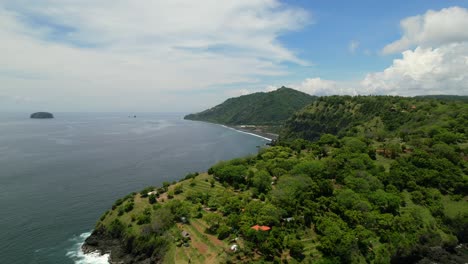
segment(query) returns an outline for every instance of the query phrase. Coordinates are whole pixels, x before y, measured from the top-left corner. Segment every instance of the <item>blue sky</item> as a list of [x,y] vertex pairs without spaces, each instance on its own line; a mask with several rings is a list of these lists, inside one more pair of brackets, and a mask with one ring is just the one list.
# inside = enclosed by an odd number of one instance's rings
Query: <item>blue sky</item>
[[0,74],[0,111],[32,111],[39,110],[62,111],[196,111],[215,105],[230,97],[261,91],[270,91],[284,85],[315,95],[348,94],[387,94],[407,96],[426,94],[468,94],[468,30],[468,1],[302,1],[256,0],[217,1],[213,0],[186,1],[80,1],[47,0],[34,2],[23,0],[0,0]]
[[[402,56],[398,54],[382,55],[380,52],[384,46],[393,41],[400,38],[401,32],[399,25],[400,20],[407,17],[425,13],[428,9],[439,10],[446,7],[454,6],[467,7],[468,1],[437,1],[431,0],[403,1],[399,0],[393,1],[342,1],[332,0],[306,1],[285,1],[285,3],[300,6],[312,13],[315,23],[306,27],[302,31],[287,33],[279,39],[289,47],[299,52],[301,58],[312,62],[315,66],[304,68],[300,67],[295,71],[300,73],[298,77],[306,78],[313,75],[326,79],[343,80],[356,80],[361,79],[369,72],[383,70],[391,64],[392,60]],[[354,40],[360,43],[355,53],[349,52],[349,43]],[[365,54],[366,50],[371,54]]]

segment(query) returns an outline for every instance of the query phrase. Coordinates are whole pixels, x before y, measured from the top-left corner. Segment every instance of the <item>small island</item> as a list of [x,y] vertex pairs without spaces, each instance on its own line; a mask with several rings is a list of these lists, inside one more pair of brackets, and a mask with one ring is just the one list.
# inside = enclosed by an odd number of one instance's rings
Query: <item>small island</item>
[[30,118],[39,119],[49,119],[54,118],[54,117],[52,113],[44,112],[37,112],[32,114],[31,113]]

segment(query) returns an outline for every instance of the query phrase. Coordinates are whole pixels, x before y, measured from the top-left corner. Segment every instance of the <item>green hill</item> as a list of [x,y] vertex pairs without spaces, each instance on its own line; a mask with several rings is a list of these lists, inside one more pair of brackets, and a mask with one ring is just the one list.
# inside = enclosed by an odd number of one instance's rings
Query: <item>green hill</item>
[[88,253],[97,250],[111,253],[112,262],[124,263],[359,263],[468,263],[468,137],[468,104],[460,101],[382,96],[333,96],[322,98],[295,114],[288,120],[277,146],[261,149],[257,155],[221,162],[211,167],[207,173],[187,175],[183,180],[157,188],[151,187],[118,200],[99,220],[93,233],[86,241],[83,247]]
[[285,121],[295,112],[312,102],[316,97],[285,87],[282,87],[274,91],[266,93],[262,92],[251,94],[229,99],[221,104],[202,112],[185,116],[185,119],[204,121],[229,125],[278,125]]
[[466,133],[468,128],[468,103],[461,101],[443,100],[421,97],[414,98],[390,96],[332,96],[318,98],[315,102],[293,115],[284,126],[281,136],[284,140],[299,138],[310,140],[315,140],[325,133],[341,136],[348,135],[354,136],[359,135],[374,139],[381,139],[388,136],[417,137],[428,133],[432,130],[445,131],[452,133]]

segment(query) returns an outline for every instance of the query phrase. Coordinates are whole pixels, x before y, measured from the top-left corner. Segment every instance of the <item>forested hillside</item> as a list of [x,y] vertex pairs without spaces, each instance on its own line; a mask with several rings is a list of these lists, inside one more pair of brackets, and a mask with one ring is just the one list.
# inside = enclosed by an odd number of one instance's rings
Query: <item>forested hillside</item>
[[157,188],[149,188],[117,201],[111,210],[102,216],[88,245],[98,244],[97,248],[106,249],[92,239],[121,241],[124,254],[132,254],[132,259],[163,261],[167,263],[189,262],[196,263],[462,263],[468,262],[468,174],[467,151],[468,107],[467,103],[423,98],[334,96],[320,99],[296,114],[289,120],[277,146],[263,149],[256,155],[218,163],[208,170],[208,174],[190,174],[182,181]]
[[424,98],[412,98],[385,96],[331,96],[318,98],[314,103],[294,114],[286,124],[282,134],[284,140],[299,138],[310,140],[317,140],[324,132],[340,136],[351,135],[356,135],[381,141],[389,137],[399,137],[407,141],[412,138],[417,140],[435,134],[454,137],[453,141],[468,131],[468,103],[449,100],[440,100]]
[[316,98],[309,95],[286,87],[282,87],[277,90],[267,93],[261,92],[228,99],[223,103],[212,108],[196,114],[186,115],[184,119],[204,121],[229,125],[279,125],[286,120],[295,112],[312,102]]

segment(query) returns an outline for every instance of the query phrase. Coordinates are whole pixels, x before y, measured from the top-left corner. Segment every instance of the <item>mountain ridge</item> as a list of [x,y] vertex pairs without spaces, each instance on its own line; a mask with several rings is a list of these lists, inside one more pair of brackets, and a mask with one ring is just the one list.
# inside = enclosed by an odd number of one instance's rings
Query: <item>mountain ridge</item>
[[227,99],[222,103],[204,111],[197,113],[186,115],[184,119],[217,123],[227,125],[280,125],[290,117],[295,112],[312,102],[316,97],[293,89],[282,86],[281,88],[271,92],[260,92]]

